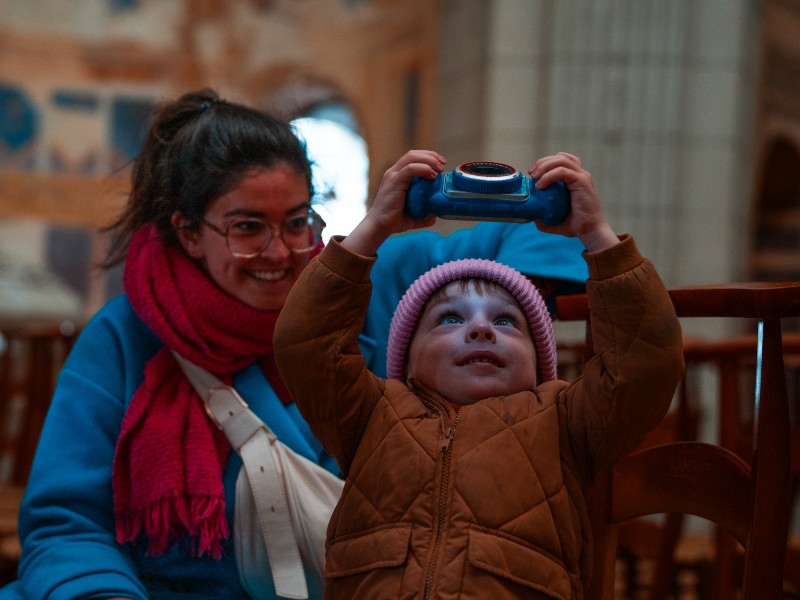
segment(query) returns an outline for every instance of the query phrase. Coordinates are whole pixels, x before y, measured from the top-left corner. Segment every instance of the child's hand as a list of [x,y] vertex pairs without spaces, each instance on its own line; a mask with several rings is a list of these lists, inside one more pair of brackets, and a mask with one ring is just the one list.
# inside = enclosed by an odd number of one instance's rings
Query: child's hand
[[536,187],[542,189],[557,181],[562,181],[570,191],[571,209],[567,219],[560,225],[549,227],[537,222],[537,226],[541,231],[560,234],[571,237],[578,237],[589,251],[601,250],[618,243],[618,239],[604,217],[592,180],[591,174],[583,168],[579,157],[559,151],[556,155],[544,157],[536,161],[528,172],[532,178],[537,179]]
[[413,150],[408,152],[385,172],[382,182],[372,206],[365,217],[342,243],[352,251],[365,256],[374,255],[382,243],[392,234],[432,225],[436,219],[435,215],[423,221],[416,221],[404,212],[406,194],[412,178],[416,176],[432,179],[444,170],[445,158],[435,152],[426,150]]

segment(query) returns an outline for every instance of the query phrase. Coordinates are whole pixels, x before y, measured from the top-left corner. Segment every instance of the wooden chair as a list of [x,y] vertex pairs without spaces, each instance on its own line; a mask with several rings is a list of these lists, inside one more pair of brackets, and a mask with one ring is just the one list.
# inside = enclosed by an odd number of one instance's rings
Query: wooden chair
[[[741,335],[715,341],[699,342],[694,347],[695,361],[710,363],[717,370],[719,385],[719,399],[718,439],[721,446],[734,452],[750,463],[753,457],[754,414],[750,390],[756,386],[758,337],[754,335]],[[800,332],[783,333],[782,346],[788,391],[790,438],[791,507],[795,507],[798,500],[798,487],[800,483]],[[718,598],[731,591],[732,582],[737,580],[741,571],[739,549],[725,531],[717,531],[715,545],[716,554],[714,574],[714,588],[719,591]],[[794,588],[796,597],[800,597],[800,549],[796,544],[787,547],[787,558],[785,562],[784,580]]]
[[50,402],[58,372],[77,335],[77,329],[73,323],[16,322],[12,323],[0,323],[0,586],[15,576],[19,550],[17,535],[17,511],[28,477],[41,430]]
[[[618,569],[616,586],[632,597],[643,600],[666,600],[672,590],[676,574],[675,554],[683,531],[684,515],[679,513],[668,513],[656,519],[650,518],[631,519],[618,524],[616,528]],[[697,439],[701,415],[698,395],[695,390],[694,372],[687,368],[687,376],[680,382],[673,405],[656,428],[649,432],[637,450],[678,441],[693,441]],[[591,357],[591,352],[587,352],[585,341],[573,340],[568,342],[558,341],[559,378],[571,381],[581,374],[583,362]],[[696,356],[697,341],[689,340],[684,344],[687,362]],[[647,575],[643,577],[640,572],[644,563],[648,563]]]
[[[730,449],[717,445],[692,441],[675,442],[638,449],[598,479],[589,502],[594,538],[594,574],[586,600],[609,600],[613,599],[619,524],[635,517],[664,513],[690,514],[709,520],[730,533],[745,548],[740,595],[741,600],[769,600],[781,598],[791,505],[791,463],[790,420],[782,345],[781,318],[800,316],[800,282],[782,283],[750,283],[674,288],[669,293],[680,318],[703,317],[734,318],[759,321],[755,360],[757,372],[753,401],[754,416],[751,458],[749,462]],[[560,320],[590,320],[586,296],[564,296],[557,300],[557,315]],[[591,337],[587,335],[587,348],[591,349]],[[728,600],[737,596],[732,594],[721,598]]]

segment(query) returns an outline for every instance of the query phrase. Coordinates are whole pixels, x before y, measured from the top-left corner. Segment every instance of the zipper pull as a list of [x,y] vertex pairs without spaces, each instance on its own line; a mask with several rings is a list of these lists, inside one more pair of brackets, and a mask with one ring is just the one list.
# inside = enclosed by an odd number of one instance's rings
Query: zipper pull
[[453,437],[454,429],[452,426],[448,426],[444,429],[443,434],[444,438],[441,445],[441,450],[443,453],[447,451],[451,442]]

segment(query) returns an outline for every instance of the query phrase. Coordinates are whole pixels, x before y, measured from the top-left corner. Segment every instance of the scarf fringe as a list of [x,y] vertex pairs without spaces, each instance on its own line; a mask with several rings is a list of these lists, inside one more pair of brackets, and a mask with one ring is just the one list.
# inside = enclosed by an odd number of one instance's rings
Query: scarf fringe
[[225,513],[225,500],[211,496],[195,496],[190,499],[191,508],[190,513],[196,516],[196,521],[191,525],[190,530],[193,536],[197,538],[197,555],[202,556],[206,554],[217,560],[222,559],[222,549],[221,540],[229,538],[229,530]]
[[190,497],[188,502],[167,496],[154,502],[148,507],[142,510],[129,511],[126,515],[118,515],[116,529],[118,542],[122,544],[135,541],[141,534],[143,530],[149,540],[148,554],[152,556],[162,555],[176,542],[184,539],[187,531],[193,539],[189,540],[188,546],[190,555],[200,557],[207,555],[217,560],[221,559],[223,554],[221,540],[229,538],[229,530],[226,518],[224,498],[208,495]]

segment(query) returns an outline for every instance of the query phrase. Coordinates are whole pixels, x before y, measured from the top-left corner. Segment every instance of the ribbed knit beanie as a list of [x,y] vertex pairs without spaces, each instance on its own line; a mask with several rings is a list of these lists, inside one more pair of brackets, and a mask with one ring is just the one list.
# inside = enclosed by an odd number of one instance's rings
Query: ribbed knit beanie
[[409,288],[400,300],[391,321],[387,351],[387,374],[389,378],[404,379],[406,372],[408,348],[427,301],[436,292],[451,282],[467,278],[481,279],[496,283],[505,289],[515,298],[526,315],[537,356],[538,383],[555,379],[557,363],[556,344],[550,315],[542,298],[535,286],[521,273],[505,265],[486,259],[465,259],[449,262],[435,267],[419,277]]

